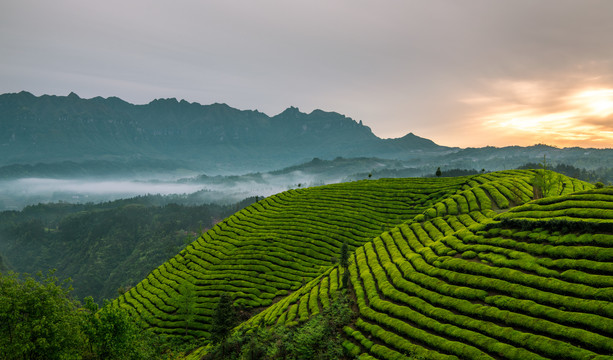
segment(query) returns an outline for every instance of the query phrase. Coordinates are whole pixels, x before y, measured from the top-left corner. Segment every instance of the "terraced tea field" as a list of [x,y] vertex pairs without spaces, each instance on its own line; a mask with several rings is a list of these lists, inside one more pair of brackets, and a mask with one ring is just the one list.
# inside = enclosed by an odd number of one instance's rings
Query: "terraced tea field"
[[[338,256],[342,242],[351,245],[350,288],[358,307],[357,319],[344,328],[344,347],[351,356],[369,359],[613,359],[613,190],[609,188],[595,190],[588,184],[562,176],[557,196],[532,201],[534,171],[507,171],[476,176],[446,179],[400,179],[349,183],[291,191],[273,196],[230,217],[150,275],[147,279],[115,302],[144,318],[157,332],[206,337],[212,310],[221,291],[231,292],[237,303],[264,309],[239,327],[301,324],[328,306],[341,286],[342,269],[330,259]],[[180,305],[187,283],[193,290],[197,312],[194,321],[187,323]]]
[[[328,270],[338,256],[344,241],[352,249],[359,247],[386,229],[391,228],[419,214],[442,198],[450,196],[461,190],[467,179],[395,179],[375,181],[364,181],[305,189],[292,190],[272,196],[246,208],[218,224],[179,254],[152,272],[147,278],[114,302],[126,308],[145,320],[156,332],[208,338],[212,311],[222,291],[232,294],[236,304],[249,308],[269,306],[273,301],[286,295]],[[194,309],[188,322],[186,303]]]

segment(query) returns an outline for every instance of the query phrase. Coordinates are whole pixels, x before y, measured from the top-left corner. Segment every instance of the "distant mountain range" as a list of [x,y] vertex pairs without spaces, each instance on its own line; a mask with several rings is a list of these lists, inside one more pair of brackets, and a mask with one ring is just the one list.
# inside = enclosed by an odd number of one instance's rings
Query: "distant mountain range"
[[174,99],[157,99],[145,105],[134,105],[115,97],[84,99],[73,93],[66,96],[36,95],[24,91],[0,95],[0,179],[24,177],[98,176],[122,174],[133,176],[149,173],[175,174],[177,178],[201,173],[212,175],[270,171],[307,163],[314,159],[331,160],[341,157],[359,162],[360,172],[377,170],[379,165],[367,165],[384,159],[401,161],[397,163],[387,163],[386,170],[399,169],[403,175],[433,173],[437,167],[444,169],[483,169],[490,171],[515,168],[523,164],[543,162],[545,156],[550,164],[563,163],[586,169],[613,168],[613,149],[556,148],[547,145],[471,148],[462,149],[442,146],[412,133],[397,139],[382,139],[373,134],[370,128],[341,114],[316,110],[308,114],[291,107],[272,117],[256,110],[239,110],[224,104],[203,105]]
[[412,134],[396,139],[382,139],[374,135],[370,128],[338,113],[316,110],[307,115],[292,106],[273,118],[258,111],[242,111],[223,104],[202,105],[174,99],[159,99],[144,105],[133,105],[115,97],[84,99],[73,93],[67,96],[36,96],[27,92],[0,95],[0,166],[23,164],[101,161],[128,164],[124,167],[132,168],[137,163],[159,163],[167,165],[169,161],[180,166],[200,171],[271,170],[308,161],[313,158],[358,157],[362,156],[401,159],[409,159],[419,155],[444,153],[453,150]]

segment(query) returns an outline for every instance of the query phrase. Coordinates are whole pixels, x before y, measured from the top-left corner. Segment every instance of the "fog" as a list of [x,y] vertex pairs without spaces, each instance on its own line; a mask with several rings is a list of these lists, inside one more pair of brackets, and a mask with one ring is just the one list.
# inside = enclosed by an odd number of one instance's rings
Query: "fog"
[[301,171],[293,171],[288,173],[254,173],[237,176],[198,177],[182,179],[178,181],[185,183],[193,183],[198,184],[204,189],[197,193],[190,195],[190,200],[202,203],[228,203],[237,202],[249,197],[267,197],[291,189],[302,188],[322,185],[341,182],[350,180],[346,177],[337,176],[328,174],[318,174],[316,175]]
[[396,160],[366,159],[348,159],[338,158],[334,160],[324,160],[314,159],[310,162],[272,172],[222,176],[195,175],[190,174],[183,178],[172,178],[166,173],[150,173],[146,177],[121,174],[108,175],[103,178],[65,176],[64,178],[34,177],[0,180],[0,210],[19,210],[28,205],[53,202],[86,203],[95,203],[147,195],[162,195],[161,203],[169,203],[173,202],[186,205],[197,205],[211,203],[232,204],[250,197],[266,197],[289,189],[302,188],[369,178],[407,176],[421,176],[424,172]]
[[299,171],[286,174],[250,174],[239,176],[226,176],[185,178],[176,181],[162,180],[124,179],[118,180],[82,178],[76,179],[32,178],[24,178],[0,181],[0,211],[7,210],[21,210],[24,206],[52,202],[86,203],[90,201],[94,203],[146,195],[160,195],[169,196],[168,202],[178,202],[188,204],[221,203],[227,204],[237,202],[249,197],[266,197],[293,188],[312,186],[343,181],[339,178],[321,177],[305,174]]
[[156,194],[162,194],[191,193],[200,190],[199,185],[161,182],[127,181],[107,181],[64,179],[28,178],[13,181],[6,185],[6,188],[18,191],[25,195],[32,194],[45,194],[57,192],[90,195],[102,195],[125,194],[133,195]]
[[102,181],[91,179],[61,179],[39,178],[20,178],[22,179],[0,181],[0,210],[19,210],[25,206],[34,204],[60,201],[73,203],[100,202],[151,194],[167,195],[172,194],[187,194],[201,190],[203,186],[196,184],[184,184],[168,182],[156,182],[131,180],[106,180]]

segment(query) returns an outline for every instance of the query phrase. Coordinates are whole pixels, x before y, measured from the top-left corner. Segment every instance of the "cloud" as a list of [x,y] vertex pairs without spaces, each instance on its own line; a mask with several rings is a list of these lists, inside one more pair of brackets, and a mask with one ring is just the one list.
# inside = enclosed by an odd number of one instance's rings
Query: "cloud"
[[592,80],[579,83],[561,80],[545,82],[506,79],[491,82],[489,94],[496,94],[489,97],[472,96],[463,101],[475,107],[474,117],[483,130],[499,138],[519,139],[521,145],[528,145],[540,142],[560,146],[571,146],[578,145],[592,147],[613,147],[613,141],[613,84],[596,85]]
[[147,103],[155,98],[175,97],[204,104],[222,102],[241,109],[257,109],[273,116],[292,104],[307,112],[317,108],[342,113],[368,125],[380,137],[399,137],[411,132],[451,146],[477,146],[488,140],[507,146],[513,139],[485,132],[479,119],[496,104],[503,113],[525,110],[522,106],[551,107],[546,113],[557,114],[559,104],[547,104],[548,97],[558,99],[586,82],[587,77],[604,89],[613,88],[613,52],[609,34],[613,34],[613,1],[524,0],[504,1],[474,0],[402,1],[370,2],[342,0],[336,1],[183,1],[179,3],[156,0],[86,2],[75,0],[40,1],[25,0],[0,4],[0,48],[0,92],[30,91],[35,94],[67,95],[71,90],[83,97],[116,96],[133,103]]

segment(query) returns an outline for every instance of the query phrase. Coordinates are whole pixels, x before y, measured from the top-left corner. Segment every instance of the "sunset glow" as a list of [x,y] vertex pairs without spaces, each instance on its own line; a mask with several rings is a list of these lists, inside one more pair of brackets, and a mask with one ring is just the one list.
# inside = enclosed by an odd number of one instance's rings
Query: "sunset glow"
[[175,98],[204,105],[222,103],[241,110],[256,110],[273,117],[293,105],[306,114],[318,109],[342,114],[368,126],[380,138],[399,138],[412,133],[449,147],[532,145],[540,142],[560,146],[613,147],[613,50],[609,34],[613,34],[613,1],[599,0],[566,1],[552,0],[493,1],[471,0],[362,2],[297,1],[189,1],[180,5],[168,1],[147,0],[91,2],[71,0],[41,1],[5,1],[0,12],[0,43],[0,94],[27,91],[37,96],[78,94],[81,98],[114,97],[142,106],[156,99]]
[[587,109],[591,110],[591,114],[597,116],[605,117],[613,114],[613,89],[602,89],[598,90],[590,90],[580,93],[575,96],[576,99],[579,104],[583,104]]
[[534,85],[528,88],[532,91],[527,93],[520,90],[527,88],[526,84],[511,84],[507,88],[506,94],[501,94],[482,104],[482,111],[487,114],[479,118],[483,131],[488,131],[494,134],[499,138],[505,137],[515,139],[522,145],[541,143],[559,146],[613,147],[613,88],[589,88],[562,93],[553,91],[545,86]]

